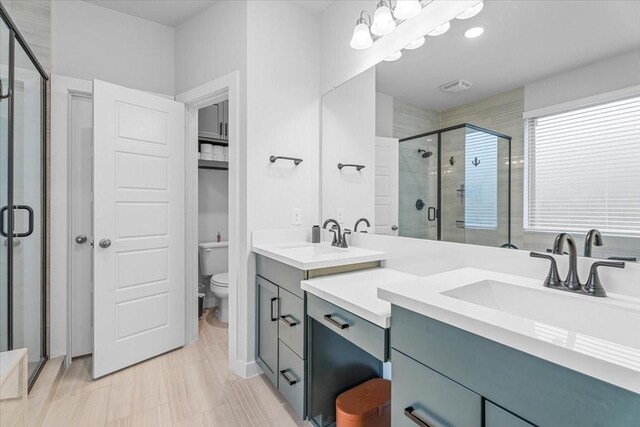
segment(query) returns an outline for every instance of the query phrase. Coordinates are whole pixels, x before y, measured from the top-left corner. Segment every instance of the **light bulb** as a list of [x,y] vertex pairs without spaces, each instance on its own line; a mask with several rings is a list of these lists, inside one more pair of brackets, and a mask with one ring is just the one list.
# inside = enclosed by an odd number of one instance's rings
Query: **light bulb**
[[451,26],[450,22],[445,22],[445,23],[437,27],[426,35],[430,36],[439,36],[447,32]]
[[353,36],[351,40],[350,45],[352,48],[360,50],[369,48],[373,43],[369,28],[365,23],[364,19],[359,19],[357,24],[354,29]]
[[405,46],[405,49],[410,50],[416,49],[422,46],[425,42],[425,37],[421,37]]
[[419,14],[422,9],[422,7],[419,0],[398,0],[394,9],[394,16],[399,19],[404,20],[411,18]]
[[456,17],[458,19],[463,20],[471,18],[475,16],[483,10],[484,4],[485,3],[481,2],[477,4],[468,9],[467,10]]
[[480,36],[484,33],[484,28],[482,27],[473,27],[464,32],[464,36],[467,38],[471,39],[476,38]]
[[381,36],[391,33],[395,29],[396,25],[393,16],[389,7],[385,5],[385,3],[381,1],[376,9],[371,27],[371,32],[376,35]]
[[401,58],[402,57],[402,53],[401,51],[397,51],[397,52],[391,54],[384,59],[384,61],[391,62],[395,61]]

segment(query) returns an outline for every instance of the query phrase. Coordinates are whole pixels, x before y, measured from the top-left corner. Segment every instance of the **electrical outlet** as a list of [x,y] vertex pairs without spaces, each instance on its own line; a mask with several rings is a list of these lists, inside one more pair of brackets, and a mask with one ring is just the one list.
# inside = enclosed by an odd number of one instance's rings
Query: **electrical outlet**
[[302,210],[299,208],[293,208],[292,211],[292,225],[301,225],[302,221]]
[[339,224],[343,224],[345,220],[344,217],[344,208],[337,208],[337,212],[336,219]]

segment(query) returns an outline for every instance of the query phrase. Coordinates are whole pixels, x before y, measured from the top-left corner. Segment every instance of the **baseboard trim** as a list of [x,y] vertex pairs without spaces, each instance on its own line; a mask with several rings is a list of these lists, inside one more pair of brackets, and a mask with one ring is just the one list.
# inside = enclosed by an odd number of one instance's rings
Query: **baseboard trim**
[[256,376],[262,374],[262,370],[254,360],[248,363],[240,360],[236,360],[234,361],[230,361],[230,365],[229,368],[237,375],[243,378],[248,378]]

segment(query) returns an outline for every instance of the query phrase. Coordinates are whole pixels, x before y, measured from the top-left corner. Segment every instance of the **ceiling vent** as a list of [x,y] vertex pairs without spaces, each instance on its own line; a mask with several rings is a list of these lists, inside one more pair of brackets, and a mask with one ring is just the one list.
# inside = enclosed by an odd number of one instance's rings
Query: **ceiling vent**
[[441,90],[448,93],[457,93],[462,92],[468,90],[472,87],[471,83],[461,79],[453,81],[440,86]]

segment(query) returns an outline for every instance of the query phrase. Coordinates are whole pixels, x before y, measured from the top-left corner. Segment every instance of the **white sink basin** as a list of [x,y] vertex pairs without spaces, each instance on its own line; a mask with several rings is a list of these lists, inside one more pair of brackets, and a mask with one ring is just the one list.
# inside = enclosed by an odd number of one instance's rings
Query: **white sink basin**
[[[486,280],[450,290],[441,294],[499,311],[540,322],[622,345],[640,349],[640,333],[633,333],[624,325],[640,325],[640,307],[635,308],[612,304],[608,304],[606,299],[568,294],[558,290],[554,293],[544,289],[536,289],[490,280]],[[563,334],[549,334],[550,338],[559,341],[563,341]]]

